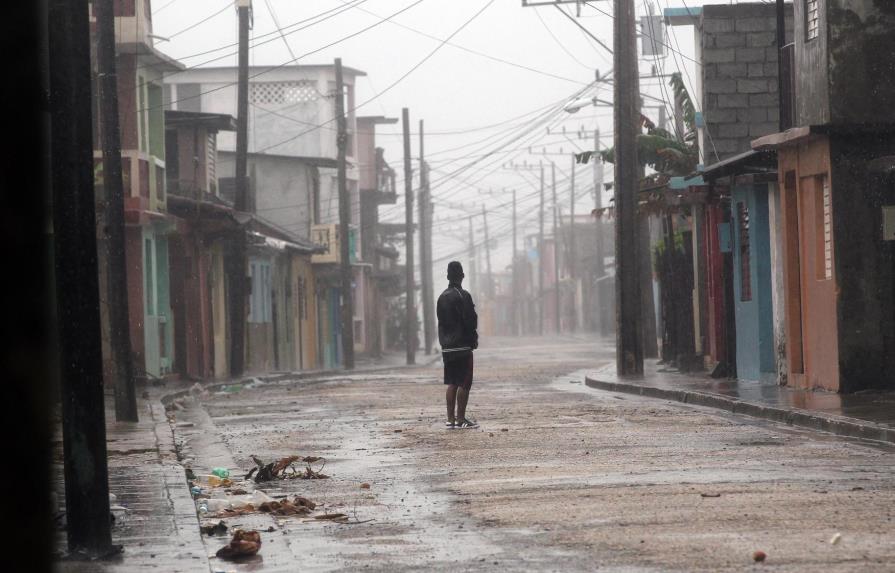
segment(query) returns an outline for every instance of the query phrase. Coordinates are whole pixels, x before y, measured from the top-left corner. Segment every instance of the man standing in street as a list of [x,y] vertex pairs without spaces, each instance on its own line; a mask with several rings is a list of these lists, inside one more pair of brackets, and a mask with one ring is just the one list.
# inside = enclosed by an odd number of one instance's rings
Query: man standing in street
[[456,261],[451,261],[447,267],[448,288],[438,297],[437,306],[438,332],[444,366],[444,383],[446,387],[447,421],[445,425],[449,428],[476,428],[478,423],[466,419],[466,409],[473,378],[473,351],[478,347],[477,316],[471,294],[460,287],[464,276],[462,265]]

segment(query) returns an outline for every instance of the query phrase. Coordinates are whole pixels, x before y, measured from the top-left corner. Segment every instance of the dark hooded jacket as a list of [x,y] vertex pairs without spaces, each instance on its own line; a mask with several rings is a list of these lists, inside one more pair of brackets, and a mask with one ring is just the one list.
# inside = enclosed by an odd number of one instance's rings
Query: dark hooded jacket
[[447,361],[453,358],[470,355],[478,345],[477,322],[477,316],[471,295],[455,282],[451,282],[448,287],[439,297],[437,304],[438,332],[443,359]]

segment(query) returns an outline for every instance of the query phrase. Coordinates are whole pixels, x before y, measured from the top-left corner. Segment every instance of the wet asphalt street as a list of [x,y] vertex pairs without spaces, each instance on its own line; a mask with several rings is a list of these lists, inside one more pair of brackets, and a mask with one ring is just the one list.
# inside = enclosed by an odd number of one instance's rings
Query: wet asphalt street
[[[348,524],[257,514],[228,518],[229,526],[261,529],[263,545],[258,557],[239,565],[213,560],[215,570],[260,571],[372,570],[377,571],[895,571],[895,449],[809,432],[697,407],[587,389],[582,374],[613,360],[613,348],[583,337],[486,340],[476,355],[476,376],[468,413],[482,424],[477,430],[445,430],[444,393],[439,365],[364,374],[338,375],[314,381],[286,381],[209,395],[176,413],[183,456],[199,474],[221,465],[237,474],[254,466],[251,453],[268,462],[287,455],[322,455],[329,480],[281,480],[257,486],[272,496],[300,494],[323,505],[314,513],[346,513]],[[225,543],[225,538],[205,538],[209,554]],[[758,549],[768,556],[762,564],[752,560]]]

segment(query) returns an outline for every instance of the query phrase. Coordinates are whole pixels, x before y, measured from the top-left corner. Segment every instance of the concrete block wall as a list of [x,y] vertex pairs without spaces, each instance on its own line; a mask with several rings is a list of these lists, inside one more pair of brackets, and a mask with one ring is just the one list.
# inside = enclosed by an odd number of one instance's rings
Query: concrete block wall
[[[749,150],[752,139],[778,131],[779,114],[777,70],[776,15],[774,4],[758,3],[732,5],[707,5],[703,7],[701,27],[702,67],[703,83],[702,110],[705,123],[704,156],[706,165]],[[787,3],[787,42],[792,40],[792,5]]]

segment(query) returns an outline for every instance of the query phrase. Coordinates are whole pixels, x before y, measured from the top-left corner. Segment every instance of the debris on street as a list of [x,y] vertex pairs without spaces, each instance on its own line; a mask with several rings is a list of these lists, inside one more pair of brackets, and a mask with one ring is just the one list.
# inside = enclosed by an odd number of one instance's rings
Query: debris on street
[[765,552],[760,550],[758,550],[754,552],[752,557],[755,562],[764,562],[767,556]]
[[219,549],[216,554],[217,558],[228,559],[236,559],[253,556],[258,553],[262,544],[260,534],[254,530],[236,530],[229,544]]
[[[323,474],[322,470],[326,463],[324,458],[316,456],[287,456],[275,462],[265,464],[258,456],[252,455],[251,457],[258,467],[253,468],[245,475],[244,480],[253,479],[257,483],[267,482],[276,479],[329,479],[328,475]],[[306,464],[304,470],[297,469],[294,464],[299,461]],[[312,464],[322,462],[318,470],[313,469]]]
[[200,525],[200,531],[201,533],[209,536],[222,535],[226,533],[229,527],[223,521],[219,521],[216,523],[208,523]]
[[841,533],[838,532],[833,535],[829,541],[830,545],[837,545],[841,538]]

